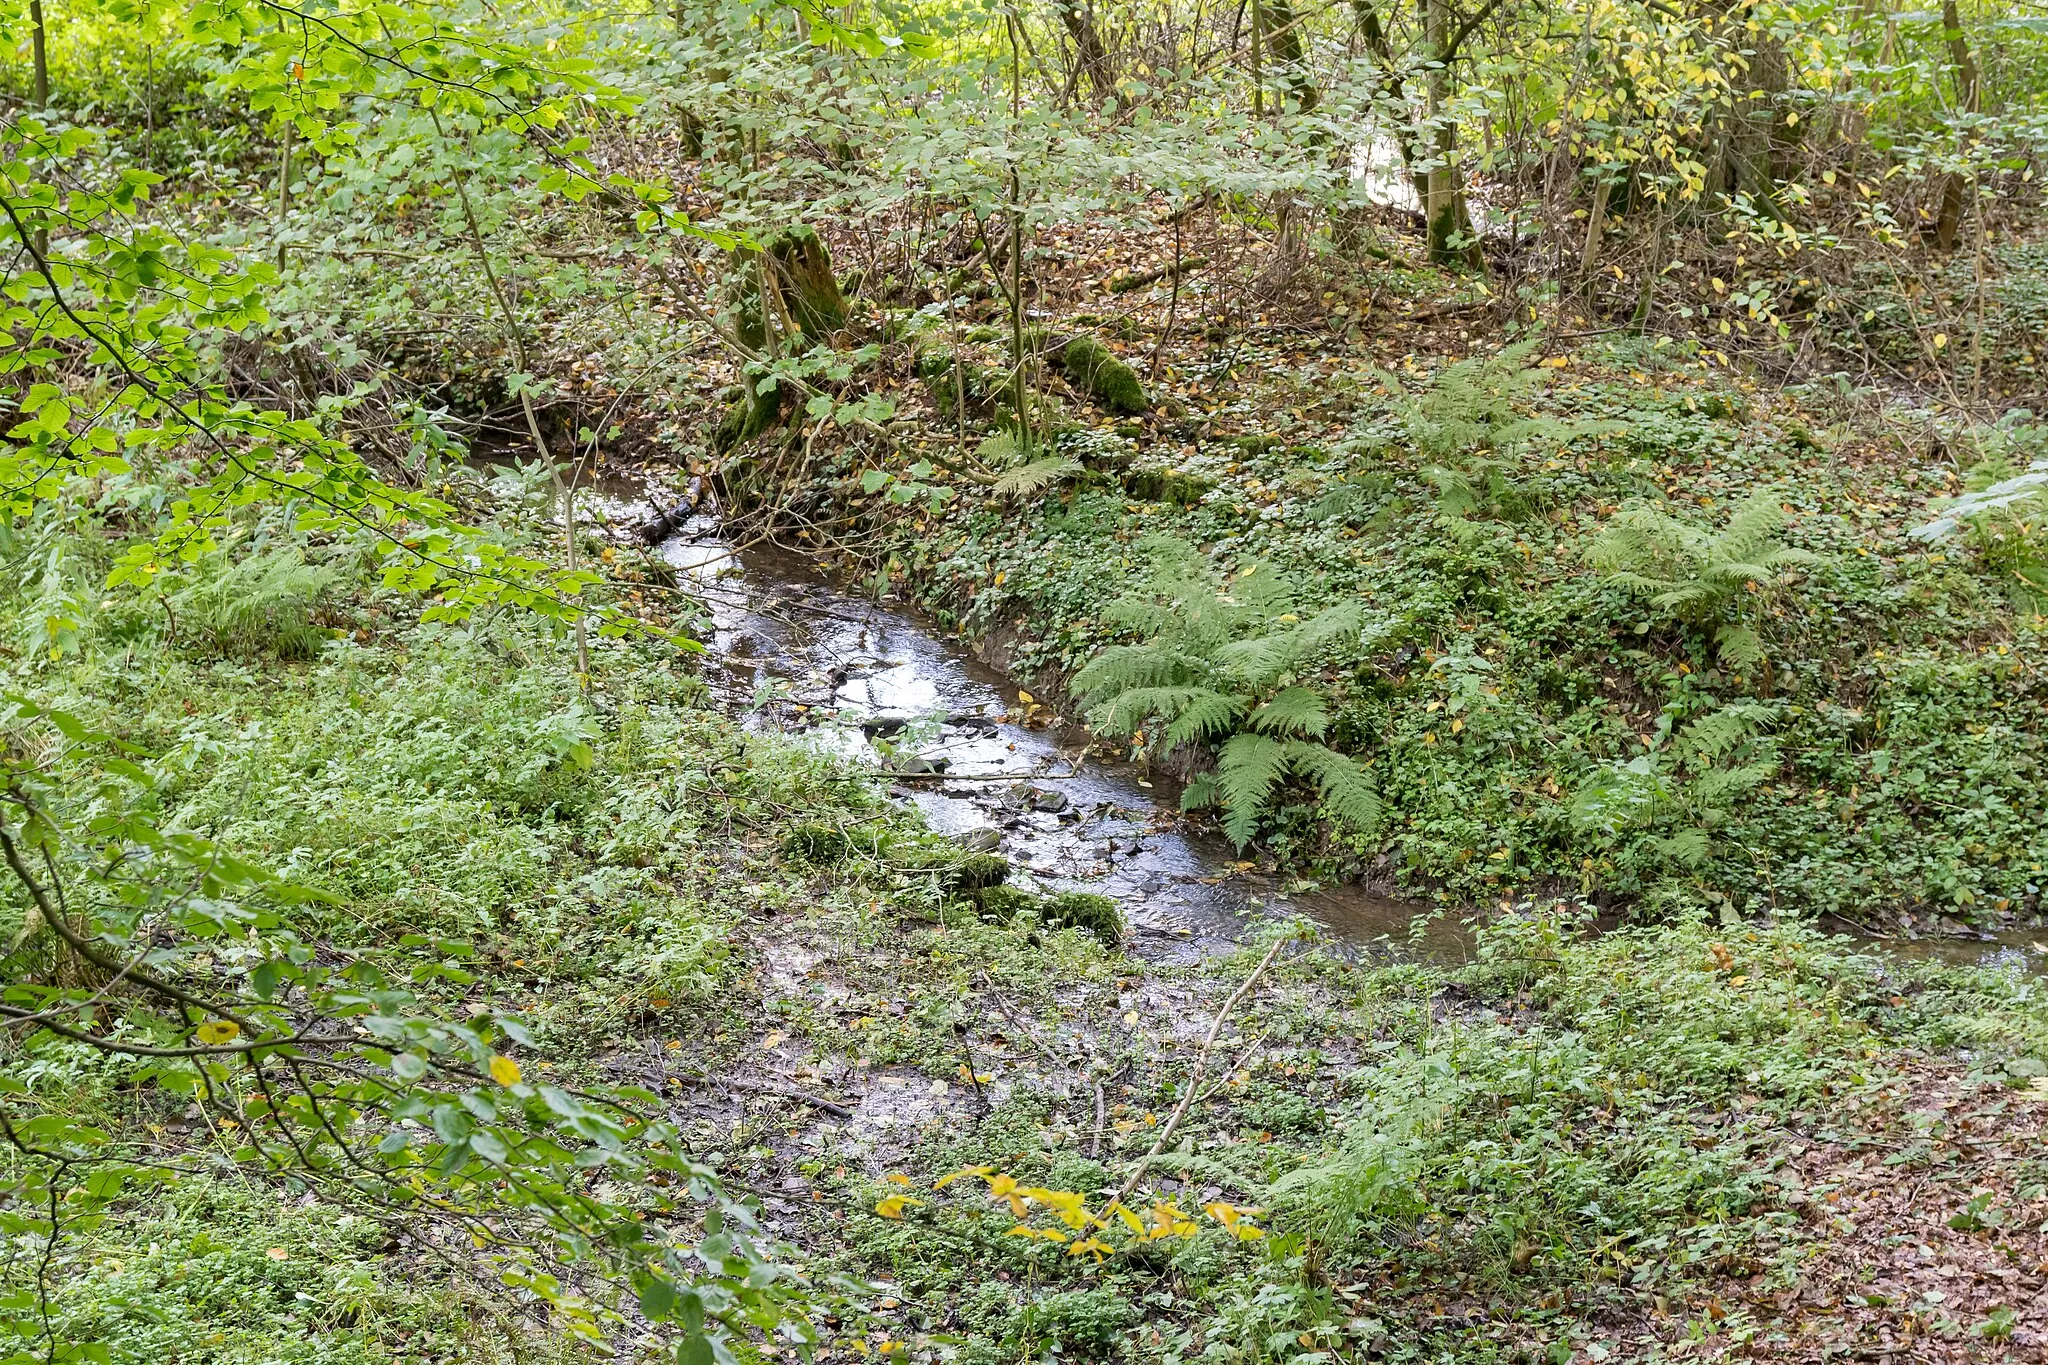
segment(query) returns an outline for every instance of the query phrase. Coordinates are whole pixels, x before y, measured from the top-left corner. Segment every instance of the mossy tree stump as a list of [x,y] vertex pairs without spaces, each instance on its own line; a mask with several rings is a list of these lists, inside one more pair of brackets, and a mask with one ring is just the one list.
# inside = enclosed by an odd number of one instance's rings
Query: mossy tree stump
[[[815,230],[801,223],[783,228],[762,241],[758,249],[744,248],[734,254],[739,273],[738,328],[741,340],[756,350],[767,349],[772,335],[791,347],[826,344],[848,322],[849,310],[832,268],[828,249]],[[763,317],[762,288],[764,282],[773,293],[772,315]]]

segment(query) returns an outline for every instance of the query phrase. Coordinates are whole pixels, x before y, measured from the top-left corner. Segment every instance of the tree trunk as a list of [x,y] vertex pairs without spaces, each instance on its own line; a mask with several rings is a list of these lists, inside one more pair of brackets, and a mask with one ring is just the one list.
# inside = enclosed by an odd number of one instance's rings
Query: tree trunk
[[[1943,0],[1943,23],[1958,111],[1967,115],[1979,112],[1980,100],[1978,71],[1961,26],[1957,0]],[[1951,172],[1944,176],[1935,233],[1936,247],[1945,252],[1955,250],[1965,205],[1966,179],[1959,173]]]
[[1094,18],[1092,7],[1081,0],[1056,0],[1056,8],[1063,26],[1075,46],[1077,64],[1081,73],[1085,76],[1098,104],[1114,94],[1115,79],[1110,57]]
[[[1789,65],[1782,47],[1769,35],[1758,35],[1732,90],[1729,109],[1722,122],[1714,180],[1729,197],[1745,196],[1762,211],[1777,216],[1775,147],[1779,137],[1780,99],[1790,85]],[[1731,42],[1740,44],[1752,5],[1740,2],[1727,13],[1727,33]]]
[[[1370,0],[1353,0],[1354,15],[1363,41],[1379,67],[1386,92],[1396,104],[1406,103],[1405,78],[1397,63],[1388,37]],[[1428,193],[1427,175],[1414,169],[1425,157],[1415,125],[1405,117],[1396,126],[1395,140],[1411,179],[1418,204],[1426,204]]]
[[[1483,261],[1456,168],[1456,128],[1445,110],[1451,99],[1450,61],[1455,55],[1451,48],[1449,0],[1424,0],[1425,41],[1432,58],[1427,90],[1427,115],[1432,144],[1424,204],[1429,257],[1432,263],[1483,268]],[[1453,246],[1453,236],[1464,238],[1465,246]]]
[[1581,258],[1581,273],[1585,280],[1587,291],[1591,293],[1593,273],[1598,263],[1607,209],[1611,193],[1612,183],[1603,172],[1595,187]]
[[1263,47],[1301,113],[1317,108],[1320,96],[1308,67],[1306,49],[1299,20],[1292,9],[1292,0],[1263,0],[1259,10],[1259,17],[1265,28]]
[[32,30],[33,105],[39,111],[47,108],[50,94],[46,26],[41,0],[30,0],[29,10]]

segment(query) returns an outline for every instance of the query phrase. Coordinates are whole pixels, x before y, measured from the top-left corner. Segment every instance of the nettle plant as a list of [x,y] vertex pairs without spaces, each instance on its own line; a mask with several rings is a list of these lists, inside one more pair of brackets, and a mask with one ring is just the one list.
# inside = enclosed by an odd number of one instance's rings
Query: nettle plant
[[1239,847],[1248,844],[1291,778],[1316,791],[1322,812],[1343,825],[1367,831],[1380,819],[1380,800],[1362,764],[1322,743],[1331,722],[1325,699],[1300,681],[1318,657],[1338,646],[1357,646],[1367,622],[1358,603],[1341,603],[1307,614],[1298,585],[1279,571],[1254,560],[1227,577],[1184,541],[1152,536],[1139,544],[1148,566],[1137,587],[1105,608],[1106,620],[1139,636],[1139,641],[1105,648],[1075,675],[1074,686],[1098,732],[1134,739],[1136,748],[1160,753],[1184,745],[1214,746],[1217,766],[1188,785],[1182,797],[1182,809],[1222,808],[1224,830]]

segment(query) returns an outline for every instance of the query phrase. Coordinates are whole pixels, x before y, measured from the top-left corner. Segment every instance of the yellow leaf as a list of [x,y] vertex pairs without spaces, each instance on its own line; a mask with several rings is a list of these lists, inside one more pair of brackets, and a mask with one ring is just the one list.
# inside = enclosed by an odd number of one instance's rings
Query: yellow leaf
[[209,1046],[216,1046],[228,1043],[240,1035],[241,1030],[238,1024],[230,1020],[211,1020],[200,1026],[194,1035],[201,1044]]
[[516,1062],[505,1056],[499,1055],[492,1058],[489,1065],[489,1070],[493,1079],[502,1086],[510,1086],[518,1084],[521,1079],[521,1071]]
[[934,1189],[942,1189],[957,1180],[971,1176],[986,1177],[993,1173],[993,1168],[985,1166],[972,1166],[955,1171],[939,1179],[934,1185]]
[[911,1183],[909,1177],[901,1173],[890,1173],[885,1178],[888,1182],[903,1186],[907,1186]]
[[1946,346],[1948,339],[1945,333],[1936,333],[1933,338],[1933,348],[1938,351]]
[[923,1202],[900,1194],[885,1197],[877,1203],[875,1211],[879,1216],[894,1220],[900,1220],[906,1207],[919,1205]]
[[1093,1254],[1098,1262],[1114,1252],[1114,1248],[1092,1236],[1083,1240],[1075,1242],[1068,1248],[1069,1256],[1076,1256],[1085,1253]]

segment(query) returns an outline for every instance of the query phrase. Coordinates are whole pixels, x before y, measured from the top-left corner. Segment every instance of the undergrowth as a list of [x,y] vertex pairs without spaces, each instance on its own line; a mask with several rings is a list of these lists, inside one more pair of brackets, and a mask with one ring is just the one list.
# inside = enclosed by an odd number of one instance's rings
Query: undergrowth
[[[1862,919],[1947,914],[1990,921],[2038,912],[2048,842],[2029,810],[2041,778],[2044,696],[2037,667],[2048,619],[2038,615],[2039,431],[2022,416],[1958,440],[1967,466],[1914,459],[1893,437],[1860,429],[1823,390],[1766,400],[1685,345],[1536,359],[1528,342],[1492,356],[1383,372],[1316,355],[1264,377],[1266,411],[1296,398],[1314,407],[1269,423],[1247,404],[1220,405],[1196,440],[1154,445],[1206,491],[1185,506],[1083,479],[1016,509],[958,500],[891,560],[906,589],[948,626],[1002,634],[1007,652],[1041,691],[1065,679],[1099,729],[1196,773],[1193,805],[1214,799],[1233,838],[1261,842],[1270,860],[1485,904],[1531,890],[1583,894],[1654,917],[1688,906],[1734,915],[1839,913]],[[1912,534],[1975,486],[1935,534]]]

